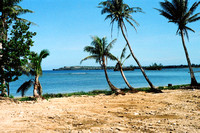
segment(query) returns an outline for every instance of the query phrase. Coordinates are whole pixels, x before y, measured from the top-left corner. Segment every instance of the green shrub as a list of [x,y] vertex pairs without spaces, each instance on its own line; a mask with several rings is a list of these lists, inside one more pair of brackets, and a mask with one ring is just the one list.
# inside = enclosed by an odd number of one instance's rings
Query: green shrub
[[19,101],[35,101],[37,99],[33,97],[22,97],[24,98],[20,98]]
[[14,98],[14,96],[12,95],[10,95],[9,98]]

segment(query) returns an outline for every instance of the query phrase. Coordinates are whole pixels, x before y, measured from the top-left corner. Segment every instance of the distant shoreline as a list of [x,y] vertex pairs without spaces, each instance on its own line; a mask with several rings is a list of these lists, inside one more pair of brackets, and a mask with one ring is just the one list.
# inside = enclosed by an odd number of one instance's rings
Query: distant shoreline
[[[68,70],[102,70],[102,67],[100,66],[65,66],[57,69],[53,69],[53,71],[57,71]],[[149,68],[151,67],[147,66],[142,67],[146,70],[160,70],[166,68],[188,68],[188,65],[165,65],[167,66],[162,66],[162,67],[158,69],[154,68],[156,69],[151,69]],[[123,67],[123,70],[126,71],[133,71],[135,69],[139,69],[139,67],[135,66],[126,66],[128,67]],[[110,70],[114,70],[115,67],[113,66],[108,66],[107,69]],[[193,64],[192,67],[199,68],[200,68],[200,65]]]

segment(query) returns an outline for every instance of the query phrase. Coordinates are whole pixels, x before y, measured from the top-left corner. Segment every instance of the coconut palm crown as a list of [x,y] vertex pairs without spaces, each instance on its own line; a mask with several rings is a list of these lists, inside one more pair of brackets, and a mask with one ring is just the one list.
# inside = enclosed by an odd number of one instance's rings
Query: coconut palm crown
[[194,30],[187,26],[187,24],[194,22],[195,22],[200,19],[200,13],[198,13],[194,14],[194,12],[200,3],[200,1],[198,2],[193,3],[193,5],[188,10],[188,0],[172,0],[172,2],[170,2],[167,0],[164,1],[166,2],[160,2],[160,7],[161,5],[162,9],[159,9],[155,8],[161,13],[159,14],[170,20],[167,22],[171,22],[174,23],[178,25],[178,29],[176,33],[181,35],[181,31],[184,32],[182,33],[188,37],[186,38],[189,38],[187,30],[188,31],[196,32]]
[[110,19],[111,19],[110,25],[111,23],[112,27],[111,31],[112,31],[114,23],[117,22],[118,26],[118,29],[120,29],[120,26],[124,27],[126,31],[126,26],[124,22],[125,19],[131,26],[133,26],[136,31],[137,31],[135,25],[134,25],[135,23],[138,27],[139,23],[136,20],[135,21],[131,15],[133,13],[142,12],[142,9],[138,7],[128,7],[130,6],[126,4],[122,1],[124,0],[109,0],[99,3],[99,8],[102,8],[101,14],[108,14],[105,19],[105,20]]
[[28,13],[32,13],[34,12],[28,9],[24,9],[20,6],[17,4],[23,0],[1,0],[0,3],[0,12],[2,13],[1,18],[5,18],[6,19],[10,18],[15,19],[26,21],[28,21],[22,18],[17,17],[22,14]]
[[107,40],[107,39],[108,38],[104,37],[102,39],[96,36],[94,36],[92,37],[93,41],[91,42],[91,46],[86,46],[84,49],[84,51],[89,53],[91,55],[89,56],[88,56],[83,59],[82,59],[80,63],[81,63],[86,60],[91,59],[95,59],[96,61],[96,63],[99,63],[102,67],[103,65],[103,58],[106,57],[106,60],[108,58],[112,60],[116,60],[116,57],[110,53],[110,51],[116,41],[116,39],[112,40],[108,45]]

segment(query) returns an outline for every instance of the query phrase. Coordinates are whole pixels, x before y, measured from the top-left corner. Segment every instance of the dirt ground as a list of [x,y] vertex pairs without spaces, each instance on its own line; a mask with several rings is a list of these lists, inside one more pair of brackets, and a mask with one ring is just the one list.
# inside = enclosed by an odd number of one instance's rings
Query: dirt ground
[[71,97],[67,98],[58,98],[34,102],[15,102],[8,100],[0,100],[0,132],[15,132],[19,133],[24,132],[30,133],[31,132],[70,132],[74,133],[101,132],[105,133],[116,132],[160,132],[175,132],[186,133],[184,132],[195,133],[200,132],[200,90],[167,90],[160,94],[154,94],[142,92],[135,94],[127,94],[124,96],[114,96],[116,95],[107,96],[103,95],[93,96]]

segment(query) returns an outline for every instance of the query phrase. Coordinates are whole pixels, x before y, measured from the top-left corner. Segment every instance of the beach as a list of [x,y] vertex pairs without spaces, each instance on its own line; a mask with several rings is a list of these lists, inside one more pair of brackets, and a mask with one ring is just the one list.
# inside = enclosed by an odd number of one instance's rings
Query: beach
[[72,132],[76,133],[81,132],[83,133],[94,132],[160,132],[200,132],[200,127],[199,123],[200,119],[200,90],[163,90],[164,93],[156,94],[141,92],[134,94],[128,93],[124,96],[120,95],[111,95],[107,96],[102,94],[95,96],[87,96],[55,98],[46,100],[31,101],[23,102],[8,99],[6,100],[0,100],[0,132],[19,132],[17,133],[26,132],[28,133],[33,132]]

